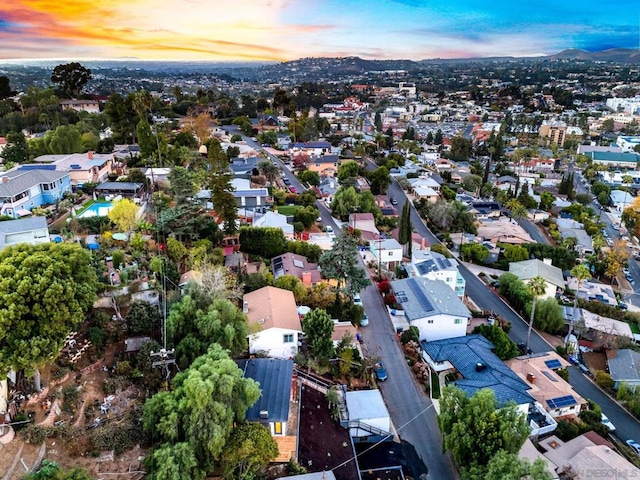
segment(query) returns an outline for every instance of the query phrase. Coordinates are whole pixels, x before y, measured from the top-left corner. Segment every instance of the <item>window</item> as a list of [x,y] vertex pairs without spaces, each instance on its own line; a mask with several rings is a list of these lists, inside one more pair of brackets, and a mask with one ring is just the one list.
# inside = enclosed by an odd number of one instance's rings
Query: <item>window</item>
[[393,251],[389,251],[388,254],[388,256],[393,256],[394,254],[394,252]]
[[432,319],[430,319],[426,322],[429,324],[433,324],[434,322],[434,320]]
[[462,319],[457,318],[454,320],[454,324],[459,325],[457,324],[462,324]]
[[45,189],[46,191],[50,190],[50,184],[43,184],[42,186],[44,191]]
[[282,422],[275,422],[274,425],[274,434],[278,435],[282,435],[283,432],[282,427]]
[[294,335],[292,334],[284,334],[283,337],[283,343],[293,343],[294,339]]

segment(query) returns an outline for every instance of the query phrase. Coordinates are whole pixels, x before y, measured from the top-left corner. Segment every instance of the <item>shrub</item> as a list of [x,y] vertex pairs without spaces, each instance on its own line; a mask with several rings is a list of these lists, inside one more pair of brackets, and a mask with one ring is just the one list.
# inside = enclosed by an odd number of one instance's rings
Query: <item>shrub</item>
[[611,375],[604,371],[600,370],[596,372],[596,383],[601,387],[607,389],[612,389],[615,383]]
[[23,430],[22,429],[21,435],[24,441],[28,443],[35,444],[40,444],[44,442],[48,438],[55,434],[55,427],[51,426],[34,425],[30,425]]
[[408,330],[406,330],[401,334],[400,339],[403,344],[409,343],[410,341],[419,342],[419,329],[415,326],[410,326]]
[[63,411],[72,414],[75,410],[76,405],[78,400],[79,394],[77,386],[73,385],[70,385],[63,388],[62,392],[63,400]]

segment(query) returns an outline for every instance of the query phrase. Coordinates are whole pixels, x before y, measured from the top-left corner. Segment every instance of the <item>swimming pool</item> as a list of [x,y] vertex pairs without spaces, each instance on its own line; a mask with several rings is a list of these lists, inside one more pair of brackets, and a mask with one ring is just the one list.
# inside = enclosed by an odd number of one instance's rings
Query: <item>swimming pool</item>
[[102,217],[106,216],[113,206],[112,203],[105,202],[103,203],[94,203],[78,216],[78,218],[82,218],[95,217],[97,216]]

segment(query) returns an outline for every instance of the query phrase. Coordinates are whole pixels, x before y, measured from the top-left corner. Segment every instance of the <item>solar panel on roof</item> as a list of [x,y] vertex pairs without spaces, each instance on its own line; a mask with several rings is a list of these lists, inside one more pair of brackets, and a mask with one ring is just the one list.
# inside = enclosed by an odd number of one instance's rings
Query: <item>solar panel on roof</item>
[[563,366],[562,365],[559,360],[555,359],[551,359],[553,360],[548,360],[544,362],[547,367],[553,369],[560,368]]
[[559,397],[552,399],[546,401],[550,408],[561,408],[576,404],[577,403],[573,396],[569,395],[567,396]]
[[433,311],[434,309],[430,301],[422,289],[414,278],[410,278],[408,282],[411,289],[414,294],[425,311]]
[[542,371],[542,372],[547,378],[553,382],[557,382],[558,380],[550,373],[552,372],[546,371]]

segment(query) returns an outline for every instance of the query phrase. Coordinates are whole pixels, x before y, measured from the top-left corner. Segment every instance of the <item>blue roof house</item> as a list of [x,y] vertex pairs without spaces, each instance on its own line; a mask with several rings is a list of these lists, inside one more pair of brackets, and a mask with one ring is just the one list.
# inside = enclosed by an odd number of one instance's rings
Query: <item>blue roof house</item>
[[28,216],[33,208],[55,204],[67,192],[71,192],[70,174],[52,169],[22,169],[18,167],[0,175],[0,215],[6,215],[13,218]]

